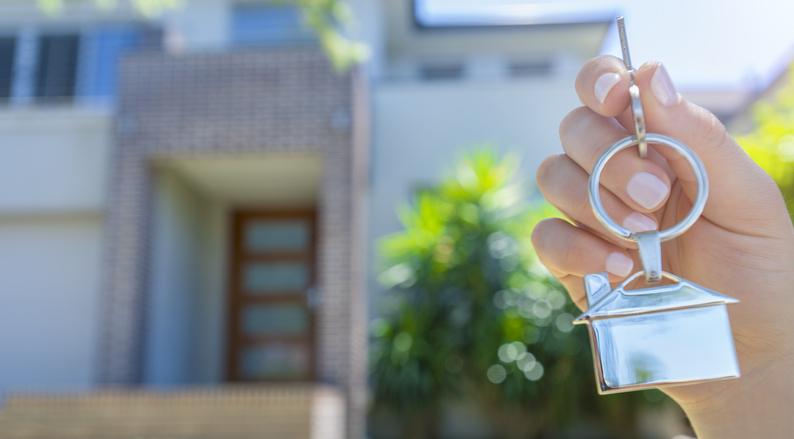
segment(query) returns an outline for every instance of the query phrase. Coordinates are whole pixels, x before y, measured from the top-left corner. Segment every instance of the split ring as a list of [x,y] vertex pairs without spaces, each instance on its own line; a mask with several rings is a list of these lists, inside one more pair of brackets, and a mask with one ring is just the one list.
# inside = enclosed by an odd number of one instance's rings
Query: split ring
[[[705,168],[698,156],[684,143],[670,137],[659,134],[650,133],[646,135],[647,142],[669,147],[682,155],[693,168],[697,184],[697,195],[693,203],[692,208],[686,217],[674,226],[658,233],[661,242],[678,237],[691,227],[703,212],[708,196],[708,180]],[[611,232],[623,238],[636,243],[639,238],[628,229],[615,222],[607,213],[601,201],[599,194],[600,178],[605,165],[614,155],[623,150],[638,144],[639,142],[636,136],[628,136],[616,142],[603,152],[596,162],[590,176],[588,192],[590,204],[597,219]]]

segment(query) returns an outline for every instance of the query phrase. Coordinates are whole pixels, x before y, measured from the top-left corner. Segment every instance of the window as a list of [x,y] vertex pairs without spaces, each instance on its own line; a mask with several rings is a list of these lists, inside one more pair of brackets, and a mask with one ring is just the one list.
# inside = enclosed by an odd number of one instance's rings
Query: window
[[463,78],[464,70],[463,65],[459,63],[451,63],[449,64],[430,64],[421,66],[420,71],[420,77],[425,80],[454,80]]
[[57,36],[41,36],[39,44],[38,58],[35,83],[35,98],[46,100],[70,98],[74,96],[79,44],[79,35],[59,35]]
[[16,38],[0,38],[0,99],[4,100],[10,97],[13,77],[16,43]]
[[509,65],[509,71],[511,76],[520,78],[523,77],[537,77],[550,75],[552,71],[552,64],[547,61],[538,61],[534,62],[514,62]]
[[300,10],[293,6],[285,6],[261,4],[239,4],[234,6],[232,17],[232,38],[234,43],[240,45],[276,45],[315,42],[316,38],[312,32],[304,26]]
[[92,103],[96,104],[111,103],[115,99],[118,70],[118,65],[122,56],[126,53],[144,45],[144,31],[136,26],[126,25],[104,26],[90,29],[81,33],[80,52],[75,94],[82,103]]
[[9,102],[13,104],[26,104],[40,102],[70,102],[75,101],[79,104],[113,104],[116,92],[116,80],[119,60],[123,54],[140,47],[147,43],[150,30],[133,24],[90,26],[74,30],[70,33],[43,33],[38,29],[29,29],[12,37],[0,37],[0,102]]

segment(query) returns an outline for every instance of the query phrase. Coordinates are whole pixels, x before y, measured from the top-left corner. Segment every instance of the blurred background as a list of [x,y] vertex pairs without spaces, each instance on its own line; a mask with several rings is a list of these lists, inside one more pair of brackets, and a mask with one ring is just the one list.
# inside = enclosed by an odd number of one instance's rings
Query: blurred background
[[794,59],[794,4],[786,1],[723,1],[313,0],[3,0],[0,11],[0,437],[205,438],[682,438],[693,434],[680,410],[658,390],[597,397],[587,332],[570,324],[578,311],[533,254],[528,235],[539,220],[557,213],[537,194],[533,174],[544,157],[561,152],[557,128],[565,114],[580,105],[572,84],[587,59],[604,54],[620,55],[615,18],[625,14],[634,66],[653,59],[663,61],[682,95],[716,114],[757,162],[773,176],[789,200],[794,193],[794,86],[788,69]]

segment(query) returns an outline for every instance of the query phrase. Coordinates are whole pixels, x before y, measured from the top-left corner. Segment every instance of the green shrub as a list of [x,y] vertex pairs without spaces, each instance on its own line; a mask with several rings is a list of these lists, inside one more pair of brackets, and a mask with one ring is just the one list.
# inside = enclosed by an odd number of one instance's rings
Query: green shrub
[[[596,394],[591,354],[586,329],[571,326],[578,311],[559,284],[538,261],[529,241],[532,228],[542,219],[559,213],[544,201],[528,205],[520,183],[514,180],[518,160],[511,156],[500,160],[492,149],[478,149],[463,157],[452,174],[435,187],[417,194],[413,204],[398,211],[405,230],[384,238],[381,252],[388,266],[379,279],[390,290],[381,304],[380,317],[372,322],[371,367],[375,403],[393,408],[407,423],[422,423],[428,431],[436,428],[440,403],[446,398],[465,398],[478,401],[502,436],[529,437],[529,433],[544,434],[587,420],[598,419],[631,433],[636,412],[647,401],[641,393],[601,397]],[[520,419],[532,420],[533,428],[520,425]],[[511,425],[525,433],[517,435],[509,431]]]

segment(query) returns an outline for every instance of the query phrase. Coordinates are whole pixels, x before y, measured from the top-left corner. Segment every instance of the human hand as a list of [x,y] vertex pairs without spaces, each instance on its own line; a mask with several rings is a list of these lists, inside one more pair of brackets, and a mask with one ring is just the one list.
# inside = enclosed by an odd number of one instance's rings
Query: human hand
[[[684,235],[662,244],[663,270],[742,301],[728,307],[742,378],[662,389],[684,408],[700,438],[787,437],[794,429],[794,327],[789,312],[794,306],[794,229],[781,194],[772,179],[744,153],[713,114],[681,98],[661,63],[646,63],[636,72],[648,133],[660,133],[683,141],[700,157],[708,173],[710,194],[701,218]],[[576,80],[576,90],[584,106],[570,112],[559,126],[564,154],[546,158],[537,173],[538,186],[546,198],[577,225],[555,218],[543,221],[533,230],[532,240],[541,262],[558,278],[581,309],[587,307],[582,277],[586,274],[609,272],[611,282],[619,282],[642,267],[635,245],[617,238],[597,221],[589,204],[587,192],[589,173],[598,157],[610,144],[634,132],[628,89],[630,78],[622,61],[613,57],[598,57],[585,64]],[[608,162],[601,177],[601,199],[611,217],[634,232],[669,228],[689,213],[698,188],[687,160],[668,148],[649,145],[648,159],[641,159],[634,147],[621,152]]]

